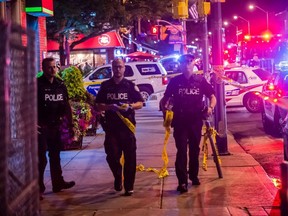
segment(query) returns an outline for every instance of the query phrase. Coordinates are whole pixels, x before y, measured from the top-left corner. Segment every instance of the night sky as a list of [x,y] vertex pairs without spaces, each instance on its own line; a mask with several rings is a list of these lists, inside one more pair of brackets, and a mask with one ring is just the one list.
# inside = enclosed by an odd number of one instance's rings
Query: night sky
[[269,12],[269,28],[272,33],[279,33],[283,24],[281,20],[279,21],[280,17],[274,15],[286,9],[286,7],[288,11],[288,0],[226,0],[226,2],[221,4],[222,10],[222,19],[233,23],[235,25],[239,26],[240,30],[242,28],[244,32],[247,31],[247,22],[240,19],[238,20],[233,20],[233,15],[238,15],[250,21],[251,31],[252,35],[260,34],[266,30],[266,13],[256,8],[252,11],[248,9],[248,5],[252,3],[260,7],[265,11]]
[[255,4],[270,13],[277,13],[284,10],[286,8],[288,8],[288,0],[226,0],[226,2],[221,4],[222,5],[222,9],[223,17],[230,17],[228,16],[234,13],[240,13],[238,14],[246,18],[251,18],[256,14],[252,14],[255,12],[260,13],[259,16],[262,12],[263,17],[265,15],[264,13],[257,9],[257,11],[252,12],[248,9],[248,5],[251,4]]

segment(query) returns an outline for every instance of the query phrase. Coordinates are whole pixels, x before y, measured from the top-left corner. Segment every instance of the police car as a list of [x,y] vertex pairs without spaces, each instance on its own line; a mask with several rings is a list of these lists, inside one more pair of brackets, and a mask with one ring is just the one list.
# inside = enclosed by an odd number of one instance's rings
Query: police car
[[[228,80],[225,85],[225,98],[227,107],[245,106],[249,112],[260,112],[262,109],[262,99],[256,94],[262,91],[263,86],[271,75],[270,72],[264,70],[259,68],[243,67],[235,67],[237,68],[229,69],[225,70],[225,76]],[[160,91],[152,94],[146,103],[146,107],[153,109],[159,109],[159,105],[160,101],[164,94],[164,91]]]
[[275,71],[267,82],[263,87],[263,90],[261,95],[263,100],[262,120],[264,131],[269,134],[276,136],[280,136],[282,131],[281,123],[285,117],[287,112],[288,102],[288,61],[284,61],[279,63],[279,64]]
[[225,85],[225,98],[227,107],[244,106],[248,111],[254,113],[262,111],[262,99],[257,94],[262,91],[262,87],[267,81],[271,75],[270,72],[264,70],[260,68],[248,67],[238,67],[234,68],[225,70],[225,76],[228,80]]
[[[149,96],[153,93],[158,91],[165,90],[166,86],[168,82],[167,77],[167,73],[164,67],[158,62],[147,62],[149,61],[141,62],[129,62],[125,63],[125,70],[124,77],[134,82],[138,87],[145,102]],[[96,96],[101,84],[103,81],[111,78],[113,74],[111,64],[107,64],[99,67],[94,70],[87,75],[83,79],[84,83],[84,87],[86,88],[88,92]]]

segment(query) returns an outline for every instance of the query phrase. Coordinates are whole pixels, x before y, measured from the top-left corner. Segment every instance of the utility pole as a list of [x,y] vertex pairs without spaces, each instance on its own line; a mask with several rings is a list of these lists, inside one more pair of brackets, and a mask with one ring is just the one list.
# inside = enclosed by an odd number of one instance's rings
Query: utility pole
[[215,119],[215,128],[218,133],[216,137],[216,141],[218,149],[220,155],[231,155],[228,151],[227,142],[227,125],[226,110],[225,97],[224,84],[221,78],[224,74],[223,57],[222,31],[222,25],[221,4],[220,0],[212,0],[211,3],[212,27],[213,25],[212,34],[212,65],[214,73],[214,88],[216,93],[217,103],[214,115]]
[[209,74],[209,50],[208,33],[207,21],[207,17],[206,15],[203,19],[202,24],[202,29],[203,35],[202,39],[203,55],[203,71],[206,76]]
[[198,15],[198,19],[201,25],[202,30],[202,34],[201,36],[202,40],[200,41],[202,42],[201,44],[203,52],[203,59],[202,57],[203,63],[203,71],[205,76],[210,80],[209,67],[209,50],[208,33],[207,20],[207,16],[210,12],[210,3],[206,2],[203,1],[205,0],[197,0],[197,7]]

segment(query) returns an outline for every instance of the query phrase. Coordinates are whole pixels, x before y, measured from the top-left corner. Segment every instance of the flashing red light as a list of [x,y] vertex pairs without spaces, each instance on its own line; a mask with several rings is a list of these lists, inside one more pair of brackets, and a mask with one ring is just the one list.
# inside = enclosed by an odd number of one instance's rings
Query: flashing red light
[[167,85],[168,83],[168,79],[165,75],[163,78],[162,76],[162,83],[163,85]]
[[158,34],[159,30],[158,26],[152,26],[151,29],[151,34],[156,34],[154,35]]
[[271,39],[271,34],[270,33],[266,33],[262,35],[262,38],[267,41]]
[[251,40],[251,36],[249,35],[245,35],[244,38],[246,40]]

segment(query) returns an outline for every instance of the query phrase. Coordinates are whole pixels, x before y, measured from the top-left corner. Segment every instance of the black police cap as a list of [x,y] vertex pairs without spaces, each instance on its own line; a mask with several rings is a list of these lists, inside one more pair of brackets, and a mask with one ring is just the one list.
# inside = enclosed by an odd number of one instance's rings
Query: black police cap
[[185,54],[181,55],[178,59],[178,63],[179,61],[180,63],[188,60],[194,60],[195,58],[195,56],[191,54]]

